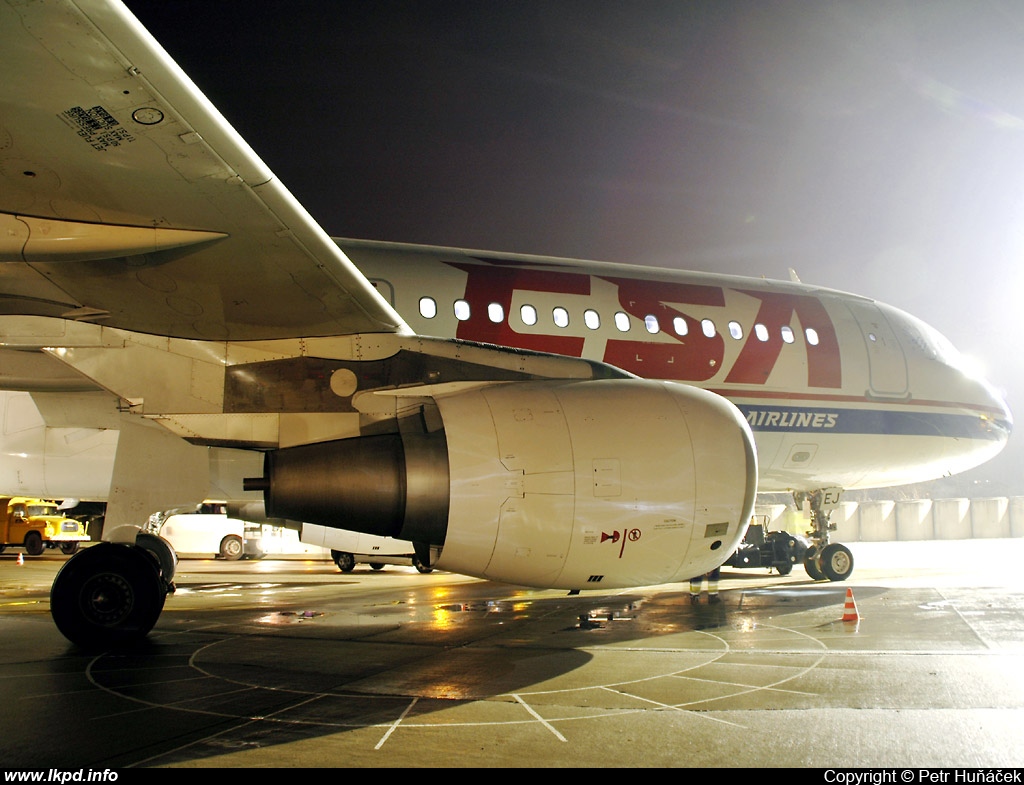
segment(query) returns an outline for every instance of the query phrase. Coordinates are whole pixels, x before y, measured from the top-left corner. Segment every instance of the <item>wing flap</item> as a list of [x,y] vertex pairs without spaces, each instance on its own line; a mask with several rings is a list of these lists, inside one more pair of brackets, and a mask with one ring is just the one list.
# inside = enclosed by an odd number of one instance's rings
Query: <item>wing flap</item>
[[183,247],[227,237],[222,233],[150,227],[120,226],[34,218],[0,213],[0,262],[17,261],[78,261],[109,258]]

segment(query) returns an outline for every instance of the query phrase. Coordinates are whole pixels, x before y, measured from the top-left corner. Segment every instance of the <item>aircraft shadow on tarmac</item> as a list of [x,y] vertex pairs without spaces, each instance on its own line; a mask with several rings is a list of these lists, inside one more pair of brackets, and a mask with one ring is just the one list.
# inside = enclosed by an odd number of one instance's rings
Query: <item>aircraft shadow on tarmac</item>
[[[171,599],[150,638],[137,645],[90,655],[69,644],[67,655],[79,661],[109,712],[146,708],[148,721],[134,726],[132,740],[111,733],[108,747],[96,746],[89,752],[106,765],[157,765],[197,760],[237,749],[272,746],[354,730],[423,720],[431,713],[474,701],[512,702],[515,695],[559,682],[590,663],[594,646],[687,648],[687,634],[755,625],[789,613],[829,610],[828,620],[840,620],[846,588],[842,585],[808,581],[722,591],[723,603],[691,605],[688,592],[655,588],[614,595],[556,595],[485,582],[449,586],[446,597],[392,591],[356,608],[323,600],[313,608],[294,592],[266,607],[176,609]],[[267,579],[291,590],[308,585],[298,575],[293,583],[279,573]],[[184,587],[193,592],[225,583],[197,583]],[[867,598],[884,590],[861,586],[857,592]]]

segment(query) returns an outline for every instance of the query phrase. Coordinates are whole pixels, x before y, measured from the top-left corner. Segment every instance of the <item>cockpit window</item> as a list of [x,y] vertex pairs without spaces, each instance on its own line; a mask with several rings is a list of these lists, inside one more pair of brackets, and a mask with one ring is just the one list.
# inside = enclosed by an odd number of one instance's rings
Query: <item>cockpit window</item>
[[927,358],[936,360],[950,366],[959,367],[963,366],[963,358],[961,354],[948,339],[936,330],[923,322],[907,314],[903,314],[900,323],[910,344],[910,348],[919,352]]

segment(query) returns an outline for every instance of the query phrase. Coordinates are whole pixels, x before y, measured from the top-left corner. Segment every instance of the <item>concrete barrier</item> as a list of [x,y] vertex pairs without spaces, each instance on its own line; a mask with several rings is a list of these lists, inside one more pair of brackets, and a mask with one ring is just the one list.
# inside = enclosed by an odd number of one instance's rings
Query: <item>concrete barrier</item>
[[1020,496],[1010,497],[1008,501],[1010,533],[1010,537],[1019,537],[1024,536],[1024,497]]
[[830,516],[830,523],[835,524],[834,541],[847,543],[862,541],[859,505],[857,502],[841,502]]
[[932,512],[933,504],[932,500],[903,500],[895,503],[895,515],[896,539],[900,541],[914,541],[934,539],[935,533]]
[[754,511],[754,523],[759,523],[765,525],[766,529],[770,531],[784,530],[789,531],[789,523],[791,508],[784,504],[768,504],[766,505],[756,505]]
[[[879,541],[891,541],[897,538],[895,507],[895,501],[869,501],[858,504],[859,518],[859,539],[864,542]],[[837,539],[842,540],[837,535]]]
[[973,535],[971,520],[970,500],[962,498],[954,499],[938,499],[933,502],[933,515],[935,539],[948,540],[971,539]]
[[[985,539],[1024,537],[1024,496],[1007,497],[898,500],[880,500],[860,502],[842,501],[833,511],[830,520],[835,526],[832,536],[833,542],[867,542]],[[790,504],[758,505],[755,512],[771,531],[783,530],[804,535],[810,528],[809,513]]]
[[1005,538],[1010,536],[1009,499],[1001,497],[987,498],[973,499],[970,503],[972,527],[972,537],[977,538]]

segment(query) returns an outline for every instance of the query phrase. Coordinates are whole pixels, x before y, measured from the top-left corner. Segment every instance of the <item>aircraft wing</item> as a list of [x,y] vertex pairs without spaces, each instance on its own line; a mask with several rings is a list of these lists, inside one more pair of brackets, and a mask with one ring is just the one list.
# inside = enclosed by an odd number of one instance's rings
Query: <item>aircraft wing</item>
[[26,314],[83,319],[141,332],[195,339],[242,340],[374,332],[408,333],[410,329],[134,17],[116,0],[0,0],[0,247],[0,314]]

